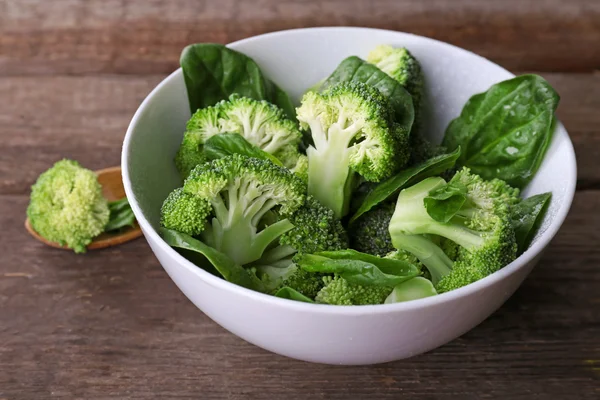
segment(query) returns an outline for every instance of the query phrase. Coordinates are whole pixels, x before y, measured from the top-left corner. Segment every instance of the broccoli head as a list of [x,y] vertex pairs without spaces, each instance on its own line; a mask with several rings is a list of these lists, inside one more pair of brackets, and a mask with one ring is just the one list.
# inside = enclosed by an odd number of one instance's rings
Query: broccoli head
[[419,61],[405,48],[397,48],[387,45],[378,45],[367,55],[367,61],[377,67],[400,83],[412,96],[416,114],[420,108],[422,99],[424,81],[424,77]]
[[274,155],[277,159],[281,161],[284,166],[290,170],[295,174],[301,178],[304,182],[308,182],[308,160],[306,155],[301,153],[295,148],[291,146],[288,146],[276,152]]
[[[395,247],[412,253],[427,267],[438,292],[445,292],[474,282],[502,268],[516,258],[516,240],[510,217],[511,205],[518,201],[518,190],[512,188],[501,180],[486,181],[465,167],[447,183],[441,178],[428,178],[401,192],[389,228],[392,241]],[[455,245],[434,240],[437,235],[454,243]],[[437,214],[432,207],[437,206],[444,211],[443,215]],[[441,203],[435,203],[441,198]],[[448,202],[449,197],[453,203]]]
[[369,285],[362,285],[349,282],[340,276],[337,275],[333,276],[323,276],[324,287],[316,294],[315,302],[336,305],[367,305],[382,304],[392,291],[392,287]]
[[[162,222],[165,228],[176,230],[183,229],[196,234],[200,232],[204,242],[227,255],[238,264],[242,265],[258,260],[266,249],[283,234],[294,227],[286,217],[294,212],[305,202],[305,184],[297,177],[286,169],[278,166],[267,160],[256,159],[235,154],[209,163],[200,164],[194,168],[185,182],[182,190],[176,190],[177,193],[170,195],[163,206]],[[207,213],[209,203],[211,212]],[[208,216],[204,222],[202,216]],[[264,222],[268,219],[268,225]]]
[[76,161],[68,160],[61,160],[56,163],[48,170],[40,175],[36,182],[32,187],[30,203],[27,210],[27,215],[34,230],[47,240],[61,244],[73,249],[77,253],[83,253],[92,239],[102,233],[109,220],[110,213],[107,200],[102,196],[102,188],[94,172],[84,168]]
[[232,94],[228,100],[224,100],[211,107],[200,109],[195,113],[188,122],[180,148],[175,158],[175,163],[184,180],[195,166],[206,161],[202,151],[203,144],[211,137],[223,133],[237,133],[241,135],[250,143],[269,153],[277,156],[286,167],[291,168],[295,166],[298,158],[298,146],[302,139],[302,134],[294,122],[286,118],[285,113],[280,109],[270,103]]
[[405,88],[410,94],[412,98],[415,112],[415,116],[413,125],[410,135],[410,164],[413,165],[428,159],[444,152],[445,148],[435,145],[421,135],[420,129],[422,124],[422,114],[425,83],[421,66],[417,59],[405,48],[397,48],[387,45],[379,45],[370,52],[367,57],[367,61],[373,64],[393,78]]
[[293,261],[293,257],[298,254],[340,250],[348,248],[348,240],[346,232],[341,223],[335,216],[332,211],[321,204],[311,196],[308,196],[305,202],[301,207],[288,217],[289,221],[294,225],[292,229],[282,235],[277,246],[270,248],[255,264],[261,280],[275,284],[274,291],[285,286],[293,288],[307,297],[314,298],[316,294],[324,285],[322,278],[326,274],[308,272],[296,266]]
[[303,97],[301,106],[297,110],[297,117],[303,128],[310,128],[313,144],[307,148],[308,164],[308,192],[333,211],[338,218],[347,215],[355,173],[367,180],[376,182],[391,176],[399,166],[407,162],[408,154],[398,154],[398,143],[402,130],[391,121],[389,104],[377,89],[358,82],[346,82],[334,86],[323,93],[308,92]]
[[329,208],[325,207],[312,196],[307,196],[306,203],[290,216],[289,219],[295,227],[281,236],[280,243],[283,245],[291,246],[300,253],[313,253],[323,251],[332,251],[346,249],[348,246],[348,239],[347,234],[340,221]]
[[204,229],[207,222],[206,221],[212,210],[211,204],[207,199],[185,192],[183,188],[178,188],[169,194],[162,206],[161,213],[161,225],[180,232],[193,236],[199,235]]
[[362,252],[383,257],[394,250],[389,231],[389,224],[395,209],[395,203],[384,203],[373,209],[363,215],[353,223],[348,231],[352,248]]

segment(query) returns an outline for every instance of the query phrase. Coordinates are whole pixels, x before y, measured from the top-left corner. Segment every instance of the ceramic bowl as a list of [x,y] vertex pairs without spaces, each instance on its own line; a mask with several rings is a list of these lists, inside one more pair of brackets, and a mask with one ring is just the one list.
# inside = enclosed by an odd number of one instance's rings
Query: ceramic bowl
[[[180,68],[163,80],[145,99],[133,117],[124,139],[122,161],[124,186],[136,217],[154,254],[180,290],[205,314],[230,332],[251,343],[278,354],[312,362],[349,365],[382,363],[418,355],[445,344],[475,327],[501,306],[514,292],[539,260],[544,250],[561,226],[570,208],[576,184],[576,162],[572,144],[563,126],[557,124],[551,145],[539,172],[524,192],[525,196],[551,191],[553,198],[545,219],[531,247],[519,258],[501,270],[473,284],[441,295],[403,303],[369,306],[333,306],[302,303],[273,297],[237,286],[207,272],[187,260],[166,244],[157,233],[160,206],[169,192],[181,183],[173,161],[190,114],[183,76]],[[350,55],[366,56],[370,49],[379,44],[407,47],[421,62],[426,79],[426,95],[428,110],[424,118],[426,135],[439,142],[449,121],[458,116],[468,97],[514,75],[501,67],[473,53],[439,41],[400,32],[360,28],[309,28],[266,34],[231,43],[230,47],[251,57],[260,65],[264,73],[290,94],[296,102],[307,88],[332,72],[341,60]]]

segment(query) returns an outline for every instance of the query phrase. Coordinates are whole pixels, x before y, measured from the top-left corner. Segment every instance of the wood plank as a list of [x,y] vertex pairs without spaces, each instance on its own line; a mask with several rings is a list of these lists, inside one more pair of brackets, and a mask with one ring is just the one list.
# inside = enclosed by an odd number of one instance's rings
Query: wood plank
[[159,265],[143,239],[112,249],[78,255],[46,247],[28,237],[22,226],[27,197],[19,195],[0,195],[0,225],[6,234],[0,242],[0,363],[0,398],[30,399],[52,397],[68,399],[145,398],[195,398],[260,399],[264,398],[329,399],[363,398],[394,399],[404,396],[413,399],[485,399],[592,399],[600,396],[600,348],[597,340],[600,334],[599,292],[600,280],[599,225],[600,191],[582,191],[577,194],[571,214],[538,266],[514,296],[496,313],[478,327],[459,339],[430,353],[404,361],[369,367],[340,367],[309,364],[274,355],[255,347],[228,333],[210,320],[186,300]]
[[[96,169],[119,164],[122,140],[128,124],[136,109],[146,95],[164,77],[159,75],[136,76],[108,76],[64,77],[16,77],[0,78],[0,139],[2,143],[2,155],[0,159],[0,193],[25,194],[39,174],[60,158],[65,157],[77,159],[89,168]],[[600,155],[600,74],[563,74],[543,73],[562,96],[558,114],[569,131],[574,142],[578,160],[580,186],[589,188],[600,186],[600,170],[596,167]],[[28,168],[17,167],[24,165]]]
[[564,71],[590,71],[600,66],[600,2],[593,0],[574,0],[567,2],[556,0],[505,0],[456,0],[451,2],[438,0],[374,0],[366,2],[359,0],[265,0],[246,2],[233,0],[209,1],[183,0],[52,0],[0,0],[0,75],[65,74],[95,74],[99,73],[144,74],[166,73],[176,67],[182,47],[193,42],[213,42],[226,43],[262,33],[300,27],[356,25],[404,31],[439,39],[473,51],[513,70]]

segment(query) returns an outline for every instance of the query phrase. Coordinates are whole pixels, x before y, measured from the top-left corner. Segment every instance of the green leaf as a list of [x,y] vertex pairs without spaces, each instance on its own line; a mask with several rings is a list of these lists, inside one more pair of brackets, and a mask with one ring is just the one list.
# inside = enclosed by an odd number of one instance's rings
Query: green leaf
[[130,206],[126,197],[119,200],[108,203],[110,213],[109,220],[107,224],[104,229],[105,232],[109,232],[116,231],[128,226],[133,226],[135,223],[135,216]]
[[205,143],[203,147],[203,152],[209,161],[225,157],[234,154],[239,154],[256,158],[269,160],[277,165],[282,166],[282,164],[277,158],[254,145],[250,143],[242,136],[236,133],[222,133],[224,134],[215,135],[209,138]]
[[321,92],[330,87],[343,82],[362,82],[378,89],[388,100],[394,111],[395,118],[395,122],[399,123],[407,132],[410,132],[414,119],[414,109],[412,97],[400,83],[374,65],[367,62],[356,56],[352,56],[343,60],[336,69],[323,83],[319,88]]
[[[380,268],[383,264],[379,262],[379,266],[367,261],[364,261],[362,256],[353,258],[343,258],[337,259],[315,254],[305,254],[298,257],[296,261],[301,268],[309,272],[330,273],[336,273],[348,281],[355,284],[393,287],[400,283],[417,275],[419,270],[410,264],[400,260],[387,259],[385,269],[389,272],[397,272],[395,273],[389,273],[383,272]],[[396,266],[390,266],[387,261],[396,262]]]
[[416,277],[401,283],[395,287],[391,294],[385,300],[384,304],[388,304],[408,301],[433,296],[438,294],[431,281],[422,277]]
[[313,300],[294,289],[286,286],[279,289],[274,295],[274,296],[291,300],[299,301],[309,303],[315,303]]
[[555,125],[554,113],[559,103],[559,95],[542,77],[535,75],[523,75],[494,85],[486,92],[475,95],[466,103],[459,117],[452,121],[446,131],[443,143],[448,149],[463,148],[457,165],[470,167],[473,172],[488,180],[498,178],[505,181],[513,187],[522,188],[533,178],[543,159],[552,137]]
[[326,257],[331,259],[346,260],[358,260],[373,264],[383,272],[387,274],[398,275],[409,275],[418,271],[414,265],[404,260],[390,258],[380,257],[370,254],[361,252],[351,249],[346,249],[344,250],[315,252],[315,255]]
[[457,147],[452,153],[439,155],[410,168],[404,170],[376,186],[366,195],[364,200],[356,212],[352,217],[350,222],[354,222],[362,215],[372,209],[372,208],[396,194],[402,189],[410,186],[426,178],[438,175],[449,169],[453,168],[461,153],[461,148]]
[[518,247],[518,255],[521,255],[529,246],[542,221],[551,199],[551,192],[535,195],[523,200],[513,207],[512,212],[512,221],[515,231],[516,239]]
[[241,266],[237,264],[226,255],[194,238],[186,234],[164,228],[160,228],[161,237],[172,247],[190,250],[202,254],[210,262],[223,278],[229,282],[257,291],[264,292],[264,287],[260,281]]
[[187,46],[181,53],[180,62],[183,72],[189,100],[190,109],[192,113],[199,109],[214,105],[221,100],[228,99],[231,94],[236,93],[242,96],[260,100],[266,100],[282,108],[289,118],[295,119],[295,109],[288,95],[275,84],[264,76],[259,66],[248,56],[219,44],[209,43],[199,43]]
[[430,192],[428,196],[424,198],[424,205],[428,214],[435,220],[439,222],[445,223],[449,222],[465,203],[466,199],[467,188],[463,185],[457,182],[453,182],[443,186]]
[[271,93],[270,98],[266,100],[282,109],[285,113],[288,118],[296,122],[296,110],[294,105],[287,93],[272,81],[268,79],[266,79],[268,89],[269,93]]
[[108,203],[109,209],[111,212],[117,212],[125,209],[130,208],[130,206],[127,198],[125,197],[115,201],[112,201]]

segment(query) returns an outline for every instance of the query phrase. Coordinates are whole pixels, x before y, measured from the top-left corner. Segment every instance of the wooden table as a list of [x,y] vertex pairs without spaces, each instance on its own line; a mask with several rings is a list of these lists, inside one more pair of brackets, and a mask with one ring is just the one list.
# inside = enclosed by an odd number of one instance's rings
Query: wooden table
[[[0,0],[0,228],[0,399],[217,398],[312,399],[316,398],[505,399],[599,399],[600,391],[600,167],[600,1],[514,1],[283,0],[239,1],[150,0]],[[179,291],[159,265],[143,238],[118,248],[78,255],[45,247],[29,238],[22,226],[30,187],[38,174],[62,157],[76,158],[92,170],[119,164],[121,143],[128,122],[144,96],[177,65],[180,49],[189,42],[224,42],[279,29],[324,25],[361,25],[407,31],[440,39],[479,53],[517,73],[534,71],[546,77],[562,96],[559,115],[574,140],[579,166],[578,190],[569,217],[538,266],[516,294],[494,315],[462,338],[420,357],[377,366],[341,367],[308,364],[268,353],[230,334],[203,315]]]

